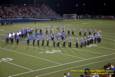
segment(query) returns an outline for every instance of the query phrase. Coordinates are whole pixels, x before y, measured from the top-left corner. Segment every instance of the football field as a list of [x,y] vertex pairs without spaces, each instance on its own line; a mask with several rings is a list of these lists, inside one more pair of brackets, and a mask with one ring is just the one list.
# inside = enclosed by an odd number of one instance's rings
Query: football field
[[[66,20],[42,22],[28,23],[20,23],[8,25],[0,26],[0,77],[63,77],[63,74],[66,72],[71,72],[71,70],[78,70],[86,68],[90,68],[94,69],[103,68],[104,65],[108,63],[112,63],[115,64],[115,20],[95,20],[85,19],[81,19],[79,20]],[[54,48],[51,44],[49,47],[45,46],[40,46],[38,47],[37,45],[33,46],[31,45],[27,46],[24,38],[22,42],[21,40],[19,45],[13,44],[6,44],[4,39],[6,35],[10,32],[15,32],[21,29],[26,28],[32,28],[41,27],[39,28],[50,27],[55,27],[64,26],[69,29],[70,28],[75,30],[75,33],[78,33],[81,28],[84,29],[96,29],[101,31],[102,33],[102,42],[94,47],[75,48],[73,45],[71,48],[67,47],[58,47]],[[75,77],[77,77],[81,74],[79,73],[72,72],[72,76]]]

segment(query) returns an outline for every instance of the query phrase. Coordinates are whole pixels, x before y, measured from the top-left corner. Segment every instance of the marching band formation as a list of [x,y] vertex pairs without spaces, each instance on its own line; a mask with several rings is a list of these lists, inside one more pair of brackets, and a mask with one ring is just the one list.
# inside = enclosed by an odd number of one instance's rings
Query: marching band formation
[[33,47],[34,45],[43,46],[50,46],[52,45],[54,47],[71,47],[73,46],[77,48],[79,47],[83,48],[81,47],[85,47],[92,44],[100,43],[102,40],[102,38],[101,31],[99,31],[91,29],[81,29],[78,31],[77,32],[72,29],[65,30],[65,28],[61,28],[59,27],[55,29],[51,29],[45,28],[46,29],[38,28],[34,28],[36,29],[30,28],[22,29],[16,32],[14,32],[8,33],[7,37],[6,38],[6,43],[9,44],[13,44],[15,41],[17,45],[19,44],[21,40],[25,40],[26,39],[27,46],[28,44],[29,46],[32,42]]

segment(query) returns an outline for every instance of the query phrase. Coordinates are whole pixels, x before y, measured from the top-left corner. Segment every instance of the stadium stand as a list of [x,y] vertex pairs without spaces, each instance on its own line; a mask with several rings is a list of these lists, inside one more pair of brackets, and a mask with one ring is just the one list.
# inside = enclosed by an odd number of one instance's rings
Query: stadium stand
[[[114,64],[109,63],[105,65],[104,64],[103,68],[98,69],[94,69],[86,68],[82,70],[83,74],[82,74],[78,77],[115,77],[115,68]],[[64,77],[73,77],[72,74],[73,73],[67,72],[65,74],[64,72]]]
[[47,18],[58,17],[59,15],[49,7],[47,5],[43,4],[34,6],[35,5],[29,5],[23,4],[25,5],[12,5],[4,6],[0,6],[0,19],[9,18]]

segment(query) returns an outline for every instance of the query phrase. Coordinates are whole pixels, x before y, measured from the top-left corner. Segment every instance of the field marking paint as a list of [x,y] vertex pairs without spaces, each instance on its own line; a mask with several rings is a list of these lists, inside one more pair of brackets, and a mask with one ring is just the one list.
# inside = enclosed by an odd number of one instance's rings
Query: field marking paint
[[12,49],[2,48],[0,46],[0,50],[1,49],[8,51],[17,53],[23,55],[31,57],[38,59],[39,59],[52,63],[57,64],[61,64],[61,63],[49,60],[50,59],[47,59],[35,56],[21,52],[16,52],[16,51]]
[[5,62],[7,63],[18,67],[31,71],[33,70],[29,68],[21,65],[10,62]]
[[0,29],[0,31],[5,32],[5,30],[4,29]]
[[63,55],[70,56],[74,58],[84,59],[86,59],[78,56],[76,56],[64,53],[63,54]]
[[76,48],[72,48],[75,49],[76,49],[79,51],[88,52],[94,54],[102,54],[102,53],[90,51],[90,50],[87,51],[78,49]]
[[[36,77],[40,77],[52,74],[62,71],[67,70],[74,68],[78,68],[84,66],[90,65],[103,62],[108,61],[106,60],[102,60],[104,61],[100,61],[89,63],[83,65],[75,66],[77,67],[72,67],[64,69],[51,72],[39,75]],[[110,58],[112,59],[107,59],[110,60],[114,60],[115,58]]]
[[54,66],[44,68],[40,69],[38,69],[26,72],[20,73],[13,75],[10,76],[13,77],[14,77],[27,74],[30,73],[43,70],[47,69],[52,68],[58,67],[70,64],[80,62],[84,61],[91,60],[104,57],[113,55],[114,54],[115,54],[115,53],[112,53],[113,54],[103,55],[99,56],[90,58],[85,59],[76,61],[66,63]]
[[[80,59],[86,59],[82,57],[79,57],[78,55],[74,57],[78,57]],[[73,48],[71,52],[75,54],[77,53],[73,51]],[[74,56],[74,55],[73,54],[73,56]]]
[[104,32],[104,34],[108,35],[112,35],[113,37],[114,33],[110,33]]
[[115,49],[113,48],[109,48],[102,46],[100,47],[96,47],[99,48],[106,49],[107,50],[111,50],[115,51]]
[[103,37],[103,39],[109,40],[115,42],[115,40],[114,39],[106,38]]
[[70,56],[74,58],[85,59],[77,56],[76,56],[65,53],[64,52],[62,49],[60,50],[47,50],[44,52],[39,52],[43,54],[45,53],[46,54],[55,54],[59,53],[64,56]]

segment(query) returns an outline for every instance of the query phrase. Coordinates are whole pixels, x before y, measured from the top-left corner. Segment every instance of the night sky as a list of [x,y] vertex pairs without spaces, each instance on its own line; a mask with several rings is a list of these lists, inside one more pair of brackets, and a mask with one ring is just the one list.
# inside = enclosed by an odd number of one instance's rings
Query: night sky
[[30,4],[37,3],[35,4],[40,3],[44,3],[48,5],[57,12],[61,14],[66,13],[71,13],[84,14],[99,15],[115,15],[115,1],[113,0],[35,0],[37,1],[31,0],[0,0],[0,5],[11,4],[22,4],[27,3],[25,4]]

